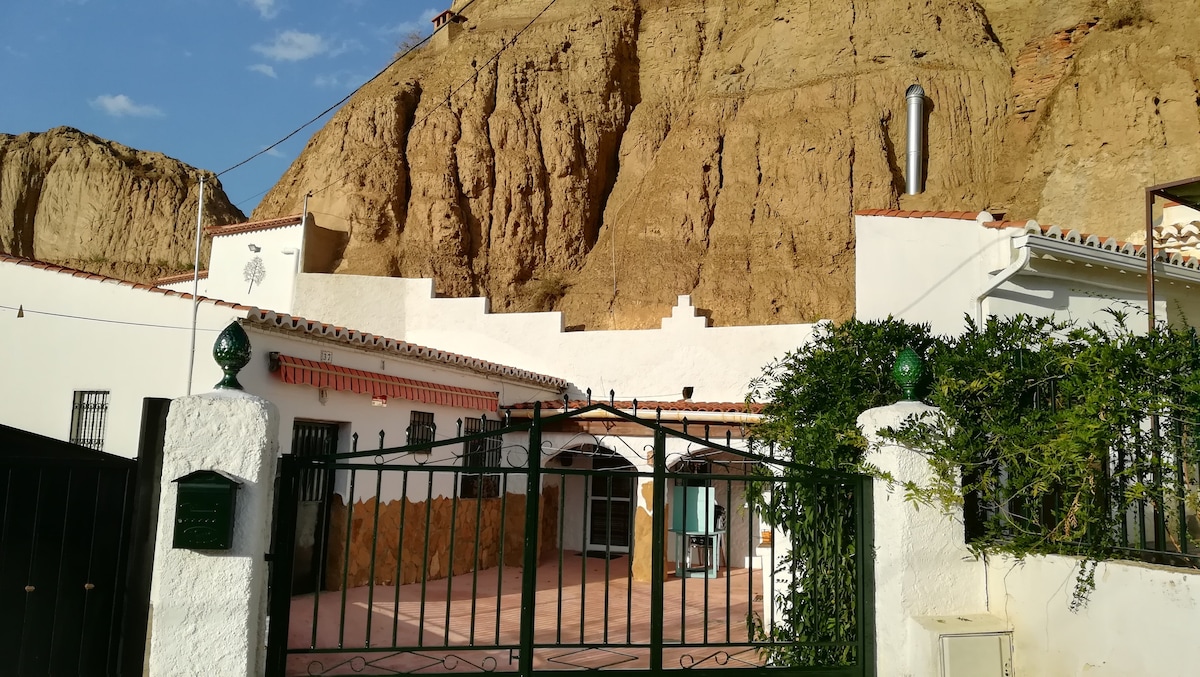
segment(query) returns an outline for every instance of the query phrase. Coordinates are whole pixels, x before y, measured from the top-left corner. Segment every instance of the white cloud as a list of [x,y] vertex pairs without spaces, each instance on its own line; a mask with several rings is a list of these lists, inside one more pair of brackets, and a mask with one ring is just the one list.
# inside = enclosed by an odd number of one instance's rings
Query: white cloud
[[259,73],[270,78],[277,78],[277,74],[272,66],[265,64],[254,64],[249,66],[248,65],[248,70]]
[[29,54],[25,52],[20,51],[14,48],[10,45],[5,45],[4,51],[14,57],[22,59],[29,59]]
[[328,53],[329,57],[336,57],[344,53],[351,51],[365,51],[362,44],[358,40],[350,39],[342,42],[338,47],[330,49]]
[[105,94],[88,101],[91,106],[108,114],[115,117],[131,116],[136,117],[163,117],[163,112],[155,106],[138,104],[124,94],[112,95]]
[[275,0],[249,0],[249,4],[255,8],[263,19],[271,19],[278,15],[280,8]]
[[436,8],[429,8],[422,11],[418,19],[411,21],[405,21],[393,25],[380,28],[378,32],[383,36],[400,37],[404,37],[412,33],[416,32],[424,35],[432,32],[432,20],[444,10]]
[[253,50],[272,60],[279,61],[301,61],[321,54],[329,50],[329,44],[319,35],[289,30],[278,34],[272,41],[266,44],[257,44],[252,46]]
[[285,158],[286,156],[280,151],[276,148],[271,148],[265,151],[265,153],[268,156],[278,158]]
[[365,81],[366,77],[346,71],[338,71],[338,72],[326,75],[318,75],[313,79],[313,84],[318,87],[339,89],[351,89]]

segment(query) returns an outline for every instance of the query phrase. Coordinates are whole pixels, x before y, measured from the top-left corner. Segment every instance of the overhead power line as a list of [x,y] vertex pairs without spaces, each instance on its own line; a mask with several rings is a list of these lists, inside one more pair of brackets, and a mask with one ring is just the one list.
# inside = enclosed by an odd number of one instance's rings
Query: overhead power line
[[[397,63],[429,41],[438,30],[444,30],[448,27],[444,25],[398,55],[389,63],[368,80],[361,84],[345,96],[275,142],[257,152],[216,174],[219,177],[244,165],[274,149],[343,104],[364,87],[377,79]],[[459,11],[463,11],[476,1],[470,0]],[[244,202],[263,194],[266,190],[262,193],[242,201]]]

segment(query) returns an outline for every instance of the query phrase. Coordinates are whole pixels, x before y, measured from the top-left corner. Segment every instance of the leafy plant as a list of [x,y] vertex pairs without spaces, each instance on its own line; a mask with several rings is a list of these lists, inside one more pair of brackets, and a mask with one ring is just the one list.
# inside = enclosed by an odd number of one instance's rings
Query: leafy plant
[[[1110,325],[1085,325],[1024,316],[992,318],[956,337],[931,337],[928,327],[891,320],[866,323],[855,320],[819,327],[811,342],[772,364],[752,385],[751,397],[770,399],[762,421],[751,433],[756,445],[773,445],[775,456],[818,469],[869,471],[862,463],[867,444],[855,421],[862,411],[901,399],[890,373],[897,352],[907,346],[926,355],[929,401],[939,409],[937,415],[911,420],[887,434],[904,444],[927,451],[934,479],[925,486],[905,486],[910,499],[946,508],[963,506],[970,545],[980,552],[1075,554],[1082,557],[1072,607],[1082,606],[1095,586],[1095,562],[1126,555],[1132,548],[1158,552],[1162,561],[1195,565],[1197,560],[1171,556],[1171,550],[1185,554],[1190,515],[1200,508],[1195,484],[1200,461],[1194,423],[1200,408],[1200,342],[1192,329],[1163,326],[1142,336],[1127,328],[1124,314],[1114,310]],[[775,574],[789,583],[774,602],[781,615],[770,628],[758,618],[751,626],[760,638],[797,642],[791,649],[772,649],[771,661],[800,666],[850,656],[812,643],[835,642],[855,621],[855,609],[841,601],[853,597],[853,523],[843,501],[821,485],[799,482],[788,492],[764,492],[755,502],[765,521],[789,536],[794,547]],[[812,471],[792,467],[783,474],[792,480],[810,476]]]

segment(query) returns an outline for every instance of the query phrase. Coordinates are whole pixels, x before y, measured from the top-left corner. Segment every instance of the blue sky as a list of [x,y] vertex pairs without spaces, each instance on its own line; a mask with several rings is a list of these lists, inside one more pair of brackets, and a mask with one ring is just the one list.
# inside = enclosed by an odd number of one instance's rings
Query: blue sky
[[[0,72],[4,73],[0,106],[0,132],[15,134],[66,125],[140,149],[161,152],[195,166],[219,172],[269,145],[347,94],[390,62],[398,42],[413,31],[430,32],[430,18],[450,5],[443,0],[0,0]],[[220,178],[228,196],[247,214],[282,174],[327,116],[267,155]]]

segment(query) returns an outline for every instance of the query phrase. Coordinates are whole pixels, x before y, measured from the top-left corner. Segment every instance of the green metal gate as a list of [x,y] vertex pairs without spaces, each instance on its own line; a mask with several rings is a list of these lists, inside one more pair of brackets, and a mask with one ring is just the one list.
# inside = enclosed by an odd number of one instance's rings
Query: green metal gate
[[[343,454],[282,458],[273,549],[267,675],[555,673],[620,670],[625,674],[706,668],[862,677],[874,671],[869,477],[798,467],[768,451],[755,453],[689,431],[687,421],[670,426],[599,403],[544,418],[536,407],[530,420],[483,421],[450,439],[392,448],[358,449]],[[336,487],[318,549],[328,555],[316,565],[317,591],[293,594],[297,508],[305,479],[315,470],[337,474]],[[555,446],[543,438],[556,424],[600,414],[643,433],[588,438],[587,443]],[[647,442],[639,448],[627,442],[640,437]]]

